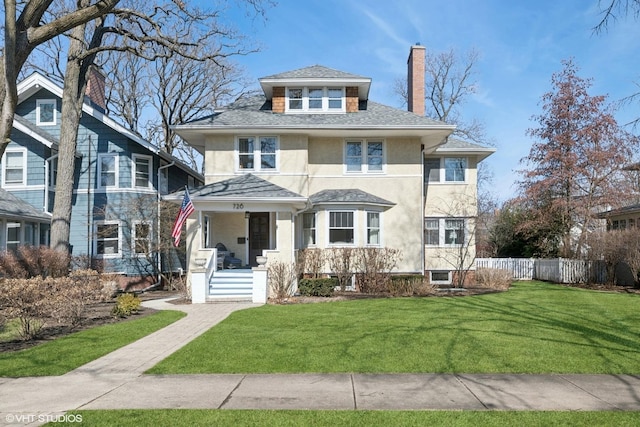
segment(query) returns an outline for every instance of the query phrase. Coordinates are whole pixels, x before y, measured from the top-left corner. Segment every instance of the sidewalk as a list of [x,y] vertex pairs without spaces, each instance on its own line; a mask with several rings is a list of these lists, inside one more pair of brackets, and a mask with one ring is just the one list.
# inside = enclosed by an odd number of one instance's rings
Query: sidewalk
[[59,377],[16,378],[0,378],[0,425],[39,425],[38,415],[57,415],[73,409],[126,409],[171,408],[250,409],[336,409],[347,410],[386,409],[411,410],[640,410],[640,376],[616,375],[402,374],[282,374],[142,375],[145,371],[225,318],[234,311],[254,306],[248,303],[185,305],[170,305],[161,300],[146,302],[145,306],[183,310],[189,313],[186,317],[142,339]]

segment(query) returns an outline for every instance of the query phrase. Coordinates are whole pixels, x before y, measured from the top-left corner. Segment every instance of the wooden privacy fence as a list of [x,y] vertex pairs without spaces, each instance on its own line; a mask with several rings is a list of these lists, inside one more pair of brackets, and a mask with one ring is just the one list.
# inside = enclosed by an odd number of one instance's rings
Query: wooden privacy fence
[[589,282],[602,283],[606,282],[606,269],[603,263],[595,261],[577,260],[561,258],[547,259],[521,258],[478,258],[476,261],[476,268],[491,268],[507,270],[511,272],[515,280],[541,280],[559,283],[585,283]]

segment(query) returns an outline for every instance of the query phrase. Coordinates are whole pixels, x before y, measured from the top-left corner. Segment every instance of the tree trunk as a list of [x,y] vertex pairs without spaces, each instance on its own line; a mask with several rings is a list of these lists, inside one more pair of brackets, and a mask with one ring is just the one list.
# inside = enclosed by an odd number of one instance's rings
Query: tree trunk
[[79,123],[81,118],[83,101],[86,84],[86,77],[82,71],[82,60],[80,56],[83,50],[84,33],[86,24],[74,28],[71,35],[64,81],[64,88],[62,102],[60,136],[58,156],[58,171],[51,229],[51,248],[70,254],[70,229],[74,183],[75,159]]

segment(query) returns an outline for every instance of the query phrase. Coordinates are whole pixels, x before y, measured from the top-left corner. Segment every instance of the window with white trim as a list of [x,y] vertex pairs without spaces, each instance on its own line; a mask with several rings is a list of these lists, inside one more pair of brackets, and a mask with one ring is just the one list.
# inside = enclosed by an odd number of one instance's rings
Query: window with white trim
[[451,271],[435,271],[435,270],[429,272],[430,277],[429,277],[431,285],[432,284],[436,284],[434,285],[443,284],[451,284],[452,280],[452,276]]
[[152,188],[152,157],[147,155],[134,154],[132,155],[133,165],[133,178],[134,187],[139,188]]
[[377,140],[353,140],[345,142],[345,154],[344,154],[346,169],[347,173],[379,173],[383,172],[384,162],[384,142]]
[[[163,167],[165,168],[160,169],[159,180],[158,187],[161,195],[162,194],[163,195],[168,193],[169,185],[169,174],[168,167]],[[166,162],[162,162],[162,166],[166,166],[167,164]]]
[[239,137],[237,141],[236,160],[237,171],[273,171],[277,170],[279,143],[278,138],[274,136],[251,136],[249,137]]
[[141,221],[134,221],[133,224],[132,236],[133,250],[135,254],[140,255],[145,255],[151,253],[151,225],[149,222]]
[[425,219],[425,244],[431,246],[439,246],[440,242],[440,219]]
[[2,164],[2,169],[3,183],[5,186],[26,185],[27,165],[27,154],[26,149],[7,149],[4,154]]
[[111,153],[100,153],[98,156],[98,166],[99,188],[109,188],[118,187],[118,155]]
[[381,244],[381,212],[372,212],[368,211],[370,212],[366,212],[367,218],[367,245],[378,246]]
[[100,221],[95,223],[95,252],[98,257],[107,258],[120,257],[121,253],[121,227],[119,221]]
[[287,88],[286,93],[286,112],[295,113],[333,113],[345,112],[345,91],[344,87],[329,87],[319,86],[317,87],[295,87]]
[[316,212],[310,213],[304,213],[302,218],[303,222],[303,227],[302,225],[303,233],[302,231],[303,239],[303,246],[305,247],[312,246],[316,245]]
[[335,245],[354,244],[355,229],[354,222],[354,211],[329,211],[329,244]]
[[424,164],[425,182],[444,182],[453,183],[458,182],[462,183],[466,182],[467,171],[468,167],[468,161],[466,157],[444,157],[442,158],[424,158]]
[[56,99],[40,99],[36,101],[36,125],[41,126],[47,126],[56,125],[57,116],[56,103]]
[[51,187],[55,187],[57,183],[58,161],[58,157],[57,155],[49,162],[50,166],[49,175],[50,173],[49,182],[49,186]]
[[16,252],[21,242],[21,223],[17,222],[7,222],[6,227],[6,250]]
[[430,246],[460,246],[465,244],[466,234],[466,220],[462,218],[425,218],[425,245]]

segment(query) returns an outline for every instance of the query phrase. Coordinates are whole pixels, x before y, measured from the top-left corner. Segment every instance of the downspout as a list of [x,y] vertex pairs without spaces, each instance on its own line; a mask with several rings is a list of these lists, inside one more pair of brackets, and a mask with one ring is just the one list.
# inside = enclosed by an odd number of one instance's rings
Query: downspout
[[422,221],[421,230],[422,228],[421,238],[421,255],[422,275],[426,275],[426,263],[425,258],[426,254],[425,247],[425,211],[426,193],[426,189],[427,181],[425,175],[425,170],[424,166],[425,162],[425,144],[421,144],[421,162],[422,178],[421,205],[420,209],[422,213],[421,223]]
[[161,190],[160,185],[161,171],[174,165],[175,165],[175,161],[168,164],[163,166],[159,166],[157,172],[157,252],[157,259],[156,263],[158,271],[158,284],[161,283],[162,270],[161,261],[161,254],[160,250],[161,244],[161,211],[160,207],[161,197]]

